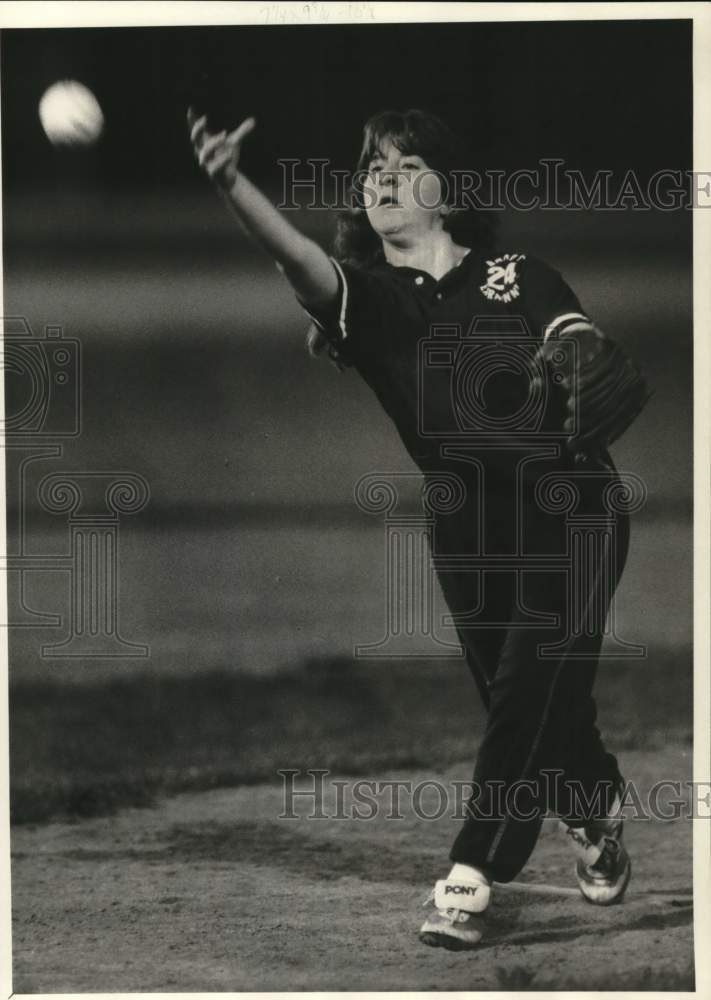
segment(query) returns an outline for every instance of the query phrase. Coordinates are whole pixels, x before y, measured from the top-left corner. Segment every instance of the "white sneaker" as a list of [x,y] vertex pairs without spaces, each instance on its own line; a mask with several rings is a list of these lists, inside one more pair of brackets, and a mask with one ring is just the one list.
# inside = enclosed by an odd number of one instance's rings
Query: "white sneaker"
[[446,879],[437,881],[433,892],[426,902],[434,902],[434,912],[429,916],[420,929],[419,938],[425,944],[435,947],[442,947],[452,950],[464,950],[475,948],[481,940],[484,930],[485,914],[490,898],[490,886],[483,878],[479,880]]

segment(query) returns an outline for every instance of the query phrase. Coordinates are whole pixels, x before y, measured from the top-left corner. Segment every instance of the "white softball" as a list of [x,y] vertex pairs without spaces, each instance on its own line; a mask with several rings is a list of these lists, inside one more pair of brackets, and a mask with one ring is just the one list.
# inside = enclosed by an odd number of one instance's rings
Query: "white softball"
[[103,129],[104,119],[100,105],[91,90],[79,82],[71,80],[57,81],[45,91],[39,103],[39,115],[42,126],[50,141],[56,145],[91,146],[99,137]]

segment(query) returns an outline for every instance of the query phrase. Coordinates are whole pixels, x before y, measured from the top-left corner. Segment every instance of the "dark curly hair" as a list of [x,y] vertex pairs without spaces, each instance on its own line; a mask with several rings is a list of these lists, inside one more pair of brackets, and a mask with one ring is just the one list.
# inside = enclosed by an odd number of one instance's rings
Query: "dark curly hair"
[[[367,171],[370,162],[379,151],[387,138],[403,153],[421,156],[429,168],[437,172],[445,180],[450,196],[457,192],[457,185],[453,171],[462,171],[465,160],[462,144],[448,126],[435,115],[419,109],[412,109],[405,111],[382,111],[372,116],[365,124],[363,142],[353,183],[349,192],[348,208],[338,214],[333,256],[356,265],[370,266],[384,260],[381,239],[372,228],[365,211],[359,181]],[[496,224],[493,216],[469,207],[457,206],[445,218],[444,227],[459,244],[488,252],[493,249],[496,235]]]

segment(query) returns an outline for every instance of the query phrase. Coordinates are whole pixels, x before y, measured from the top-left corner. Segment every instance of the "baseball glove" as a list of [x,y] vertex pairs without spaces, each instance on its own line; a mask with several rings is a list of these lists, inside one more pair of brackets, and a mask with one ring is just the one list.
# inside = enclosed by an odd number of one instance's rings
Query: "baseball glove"
[[629,428],[653,394],[641,372],[618,344],[591,325],[582,323],[566,329],[559,338],[551,337],[539,349],[535,363],[548,362],[562,339],[574,338],[577,344],[575,364],[571,373],[563,377],[561,384],[567,395],[567,415],[562,428],[570,435],[565,443],[573,454],[592,454],[604,450]]

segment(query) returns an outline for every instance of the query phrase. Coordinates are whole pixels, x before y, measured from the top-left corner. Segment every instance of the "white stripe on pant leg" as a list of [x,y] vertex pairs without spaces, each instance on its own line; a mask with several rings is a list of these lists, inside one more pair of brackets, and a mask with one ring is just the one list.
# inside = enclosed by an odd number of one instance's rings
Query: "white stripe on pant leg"
[[[538,748],[545,724],[549,713],[555,686],[559,677],[561,670],[565,663],[565,658],[577,637],[575,630],[573,630],[571,637],[561,657],[560,662],[551,683],[541,720],[530,753],[523,770],[523,776],[529,770],[532,760]],[[487,855],[486,863],[492,863],[507,827],[510,817],[506,815],[502,820]],[[606,566],[607,559],[603,557],[595,579],[595,584],[585,606],[585,613],[581,617],[580,626],[584,625],[587,619],[591,605],[596,595],[602,573]]]

